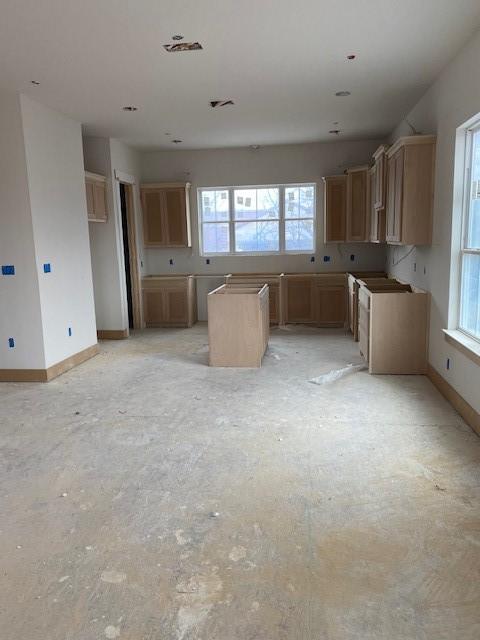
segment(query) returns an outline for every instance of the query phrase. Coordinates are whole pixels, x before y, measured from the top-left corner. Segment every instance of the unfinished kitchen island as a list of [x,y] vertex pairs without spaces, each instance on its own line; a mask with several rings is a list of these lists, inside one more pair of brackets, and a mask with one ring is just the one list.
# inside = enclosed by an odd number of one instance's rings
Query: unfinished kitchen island
[[224,367],[260,367],[268,343],[269,333],[269,285],[258,286],[232,285],[224,284],[208,294],[207,300],[208,314],[209,358],[209,366]]

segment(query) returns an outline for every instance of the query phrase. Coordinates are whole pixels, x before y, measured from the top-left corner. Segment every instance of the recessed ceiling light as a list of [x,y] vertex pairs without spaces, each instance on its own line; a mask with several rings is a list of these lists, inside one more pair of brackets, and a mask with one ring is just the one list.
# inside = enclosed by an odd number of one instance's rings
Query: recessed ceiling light
[[40,84],[40,82],[35,80],[31,80],[30,83],[35,86],[39,86]]
[[340,122],[337,121],[333,122],[333,125],[338,125],[339,123]]
[[347,54],[347,59],[350,60],[354,60],[356,57],[356,55],[354,54],[349,54],[348,56]]
[[258,150],[260,147],[260,145],[256,144],[252,144],[254,145],[250,145],[250,148],[253,150]]
[[179,34],[177,34],[172,36],[172,40],[176,41],[180,41],[184,39],[184,36]]
[[163,134],[166,136],[170,136],[172,134],[168,132],[167,132]]
[[180,42],[176,44],[166,44],[162,47],[168,52],[198,51],[203,49],[202,45],[198,42]]
[[335,129],[334,130],[330,130],[329,133],[332,134],[339,135],[340,131],[341,130]]
[[172,143],[177,144],[179,144],[183,142],[182,140],[178,139],[174,139],[173,138]]
[[349,91],[339,91],[334,94],[338,97],[350,96],[351,94],[351,92]]
[[134,112],[138,110],[138,108],[134,106],[126,106],[122,107],[122,110],[129,112]]

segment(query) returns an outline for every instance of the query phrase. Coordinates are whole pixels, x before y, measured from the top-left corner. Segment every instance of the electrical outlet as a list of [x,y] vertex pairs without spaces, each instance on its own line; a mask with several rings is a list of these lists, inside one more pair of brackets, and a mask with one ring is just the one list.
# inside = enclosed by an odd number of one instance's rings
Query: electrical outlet
[[311,263],[315,262],[315,256],[311,256],[310,258],[310,262],[313,262]]
[[51,264],[49,263],[44,263],[43,265],[43,269],[44,273],[50,273],[51,271]]
[[174,264],[174,260],[172,259],[170,259],[169,262],[170,265],[173,265]]
[[330,258],[331,260],[330,256],[326,255],[323,256],[323,261],[326,262],[330,262]]
[[413,271],[416,272],[416,262],[414,262],[413,265]]
[[70,327],[68,327],[68,336],[71,337],[72,335],[72,328]]
[[447,358],[446,363],[446,368],[447,370],[451,370],[453,365],[453,362],[451,358]]
[[15,347],[15,343],[14,338],[9,338],[8,340],[8,344],[9,348],[13,348]]
[[210,260],[208,257],[206,260],[206,264],[209,265],[210,264]]
[[2,265],[2,275],[15,275],[15,269],[14,265]]
[[355,260],[355,256],[356,255],[352,254],[350,256],[350,261],[354,261]]

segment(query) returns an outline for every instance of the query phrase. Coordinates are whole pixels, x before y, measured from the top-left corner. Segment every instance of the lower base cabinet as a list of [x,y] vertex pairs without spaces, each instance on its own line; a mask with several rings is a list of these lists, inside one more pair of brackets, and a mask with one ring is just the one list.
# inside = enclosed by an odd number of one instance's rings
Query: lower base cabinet
[[191,327],[197,321],[196,306],[196,294],[195,277],[191,275],[185,276],[152,276],[144,278],[142,282],[143,305],[145,324],[146,328],[165,327]]
[[230,286],[239,286],[246,285],[256,287],[261,287],[267,283],[269,290],[269,319],[270,325],[275,325],[282,324],[282,298],[281,300],[282,290],[281,283],[283,274],[262,274],[230,274],[226,276],[225,283]]
[[320,327],[345,327],[347,318],[347,285],[345,273],[336,273],[332,274],[313,274],[285,275],[284,296],[284,319],[285,323],[311,324]]
[[269,340],[269,286],[265,285],[259,287],[243,285],[231,285],[225,284],[209,293],[207,299],[208,312],[209,362],[210,366],[223,367],[260,367]]
[[360,351],[368,365],[369,372],[375,374],[425,374],[427,365],[427,330],[429,306],[429,293],[407,285],[401,285],[402,289],[395,291],[373,285],[361,285],[359,291],[359,343]]

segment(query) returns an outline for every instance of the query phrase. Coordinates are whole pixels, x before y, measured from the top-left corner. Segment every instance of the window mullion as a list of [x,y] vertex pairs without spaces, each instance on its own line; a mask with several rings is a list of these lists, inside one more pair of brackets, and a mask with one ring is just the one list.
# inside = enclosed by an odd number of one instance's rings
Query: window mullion
[[279,253],[285,253],[285,190],[285,186],[279,186]]
[[234,199],[234,188],[229,188],[228,193],[229,191],[229,233],[230,249],[230,253],[236,253],[235,236]]

